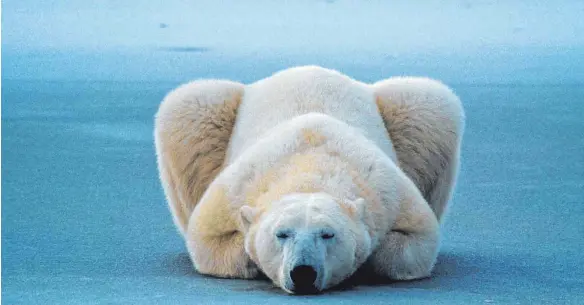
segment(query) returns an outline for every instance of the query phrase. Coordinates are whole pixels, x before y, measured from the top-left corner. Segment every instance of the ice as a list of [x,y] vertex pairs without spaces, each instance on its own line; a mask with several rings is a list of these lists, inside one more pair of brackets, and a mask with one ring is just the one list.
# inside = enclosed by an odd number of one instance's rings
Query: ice
[[[249,7],[233,1],[220,4],[180,1],[125,2],[40,1],[22,0],[3,3],[2,46],[2,300],[4,304],[371,304],[582,304],[584,297],[584,42],[583,4],[579,1],[545,2],[445,1],[423,5],[346,1],[292,1],[278,8],[272,1]],[[152,135],[154,113],[165,94],[180,83],[199,78],[226,78],[249,83],[284,68],[304,64],[318,64],[341,71],[357,79],[369,82],[396,75],[434,76],[452,86],[463,102],[467,116],[458,184],[443,228],[442,247],[435,271],[430,279],[410,282],[363,284],[310,297],[289,296],[267,282],[217,279],[198,275],[192,268],[185,247],[172,222],[158,178]]]

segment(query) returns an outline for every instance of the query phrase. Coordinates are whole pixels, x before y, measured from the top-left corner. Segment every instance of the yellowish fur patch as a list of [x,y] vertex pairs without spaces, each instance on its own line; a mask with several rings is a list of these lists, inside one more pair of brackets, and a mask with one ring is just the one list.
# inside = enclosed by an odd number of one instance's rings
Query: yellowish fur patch
[[317,146],[323,144],[326,138],[325,136],[311,129],[305,128],[303,129],[302,130],[302,134],[305,141],[309,144],[313,146]]
[[237,231],[238,227],[235,219],[233,216],[234,212],[228,199],[226,190],[224,186],[217,186],[210,188],[205,199],[207,201],[206,204],[199,207],[199,215],[195,224],[197,232],[205,232],[205,236],[213,237],[223,235],[227,233]]
[[[344,213],[352,218],[357,217],[356,212],[349,203],[344,193],[352,190],[360,197],[365,199],[367,203],[367,208],[371,217],[364,219],[373,234],[374,230],[378,229],[374,224],[385,224],[378,219],[383,218],[384,209],[382,200],[377,192],[369,186],[363,175],[336,152],[330,152],[320,148],[312,148],[305,152],[292,155],[278,166],[271,169],[262,175],[249,185],[246,195],[246,204],[259,208],[260,214],[270,209],[272,203],[279,200],[285,195],[293,193],[310,193],[325,192],[334,197]],[[339,190],[339,185],[323,184],[326,180],[323,176],[329,176],[328,180],[335,176],[339,177],[347,184]]]
[[270,170],[262,175],[248,187],[248,191],[246,195],[246,204],[258,207],[261,211],[268,209],[272,202],[277,201],[285,195],[295,192],[315,192],[319,191],[317,187],[318,183],[318,177],[317,173],[321,170],[318,163],[316,155],[310,154],[294,154],[285,162],[281,166]]

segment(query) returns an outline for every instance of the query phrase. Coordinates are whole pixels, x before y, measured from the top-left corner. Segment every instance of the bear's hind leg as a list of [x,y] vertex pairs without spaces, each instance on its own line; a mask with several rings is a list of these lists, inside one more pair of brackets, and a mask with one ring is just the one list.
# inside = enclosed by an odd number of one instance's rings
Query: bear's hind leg
[[461,141],[464,125],[464,113],[460,100],[448,87],[437,81],[425,78],[413,77],[397,77],[381,81],[372,85],[376,96],[379,109],[395,149],[400,167],[416,185],[440,221],[443,215],[455,184],[458,168]]
[[236,82],[216,80],[193,81],[181,86],[169,93],[162,102],[156,115],[154,135],[159,173],[165,194],[176,225],[181,233],[185,235],[191,213],[207,188],[223,167],[226,152],[234,125],[244,86]]

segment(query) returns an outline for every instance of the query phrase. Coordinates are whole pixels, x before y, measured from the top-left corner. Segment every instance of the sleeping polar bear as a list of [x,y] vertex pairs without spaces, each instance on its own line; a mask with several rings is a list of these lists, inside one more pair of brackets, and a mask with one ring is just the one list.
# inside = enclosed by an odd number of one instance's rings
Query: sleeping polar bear
[[415,279],[429,276],[437,258],[439,243],[439,225],[452,192],[457,174],[464,117],[460,101],[444,84],[425,78],[390,78],[371,85],[359,82],[335,71],[315,66],[304,66],[285,70],[250,85],[220,80],[202,80],[183,85],[168,94],[160,106],[155,122],[155,141],[160,178],[176,225],[184,237],[194,266],[200,273],[228,278],[255,278],[261,271],[288,293],[315,293],[335,286],[363,267],[381,276],[399,280]]

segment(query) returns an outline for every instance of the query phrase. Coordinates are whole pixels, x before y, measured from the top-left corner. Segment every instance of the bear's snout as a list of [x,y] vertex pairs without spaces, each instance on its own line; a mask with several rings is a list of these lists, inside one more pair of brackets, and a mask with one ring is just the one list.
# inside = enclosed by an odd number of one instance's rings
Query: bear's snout
[[302,294],[310,294],[318,292],[318,290],[315,283],[318,276],[317,272],[312,266],[306,265],[300,265],[295,267],[294,267],[290,273],[290,278],[292,281],[294,288],[291,290],[295,293]]

